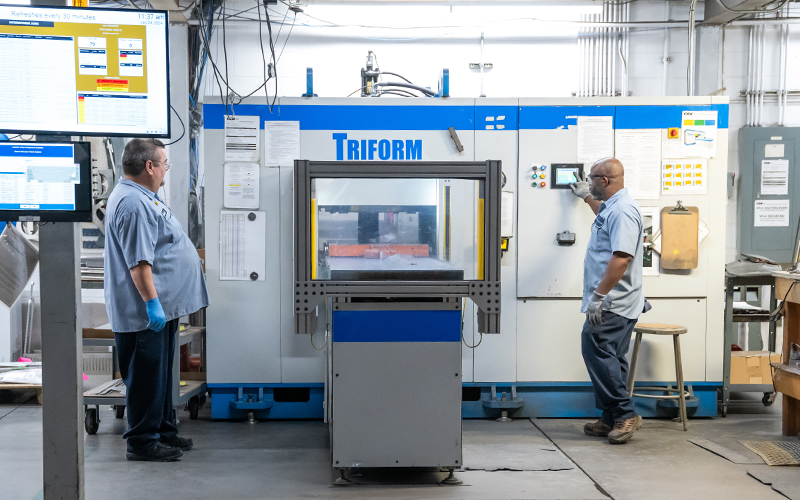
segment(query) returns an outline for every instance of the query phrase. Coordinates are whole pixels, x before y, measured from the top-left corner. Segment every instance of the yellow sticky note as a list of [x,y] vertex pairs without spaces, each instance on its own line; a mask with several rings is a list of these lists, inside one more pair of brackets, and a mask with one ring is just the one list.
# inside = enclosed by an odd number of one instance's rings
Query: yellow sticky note
[[702,172],[695,172],[694,176],[697,177],[702,177]]

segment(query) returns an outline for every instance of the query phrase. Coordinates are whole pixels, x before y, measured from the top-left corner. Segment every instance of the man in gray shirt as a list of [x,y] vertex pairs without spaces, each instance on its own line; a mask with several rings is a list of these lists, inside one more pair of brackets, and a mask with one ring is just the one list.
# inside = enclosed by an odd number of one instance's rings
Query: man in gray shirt
[[599,421],[584,425],[586,435],[607,437],[611,444],[625,443],[642,424],[642,418],[637,415],[627,386],[628,364],[626,357],[633,328],[645,306],[642,284],[643,250],[643,221],[639,206],[624,187],[624,167],[616,158],[605,158],[592,165],[590,175],[571,185],[573,193],[587,203],[596,215],[585,257],[582,312],[588,315],[582,331],[582,354],[595,391],[596,405],[603,413]]
[[157,194],[169,166],[162,141],[147,139],[133,139],[126,145],[122,160],[124,177],[109,197],[105,219],[106,233],[104,260],[104,286],[106,307],[116,342],[120,371],[127,389],[126,402],[128,429],[123,436],[127,441],[127,455],[128,460],[167,461],[177,460],[194,445],[190,439],[179,437],[173,414],[172,391],[172,371],[179,317],[195,312],[208,305],[208,297],[200,259],[195,248],[170,210]]

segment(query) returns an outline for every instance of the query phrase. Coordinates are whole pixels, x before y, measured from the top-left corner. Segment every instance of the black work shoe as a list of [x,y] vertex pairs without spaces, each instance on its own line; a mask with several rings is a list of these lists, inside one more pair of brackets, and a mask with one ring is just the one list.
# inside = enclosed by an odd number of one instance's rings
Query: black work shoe
[[133,452],[129,452],[125,455],[127,459],[133,461],[143,461],[166,462],[179,460],[183,455],[182,449],[167,445],[159,442],[154,448]]
[[172,447],[179,448],[183,451],[190,451],[193,447],[193,443],[192,439],[188,438],[184,438],[179,436],[176,436],[171,439],[163,440],[161,442]]

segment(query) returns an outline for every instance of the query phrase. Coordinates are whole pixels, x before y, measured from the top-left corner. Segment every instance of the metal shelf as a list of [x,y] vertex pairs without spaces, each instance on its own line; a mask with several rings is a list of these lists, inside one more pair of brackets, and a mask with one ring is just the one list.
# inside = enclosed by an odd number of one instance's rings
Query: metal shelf
[[741,301],[746,299],[746,287],[751,286],[770,286],[770,302],[769,311],[775,311],[777,304],[777,299],[775,293],[775,278],[769,274],[754,276],[734,276],[726,274],[725,284],[726,288],[723,353],[723,384],[721,394],[721,410],[723,417],[727,415],[731,392],[759,392],[768,393],[775,392],[772,384],[730,384],[731,356],[731,344],[735,342],[735,332],[734,323],[769,323],[769,333],[768,350],[774,352],[775,348],[776,328],[776,321],[771,321],[768,313],[752,314],[733,314],[734,292],[734,287],[740,286]]
[[770,321],[768,312],[763,314],[733,314],[733,323],[745,323],[766,322]]

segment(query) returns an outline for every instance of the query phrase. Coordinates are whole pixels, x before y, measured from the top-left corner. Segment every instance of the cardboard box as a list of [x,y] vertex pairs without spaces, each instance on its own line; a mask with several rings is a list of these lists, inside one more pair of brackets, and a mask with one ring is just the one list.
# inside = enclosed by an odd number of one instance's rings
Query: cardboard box
[[730,384],[772,384],[772,375],[770,363],[780,363],[781,357],[779,353],[773,353],[771,354],[767,351],[740,351],[731,353],[731,371]]
[[800,399],[800,368],[792,367],[782,364],[775,364],[775,390],[785,395],[796,399]]
[[203,272],[205,273],[205,249],[197,249],[198,255],[200,257],[202,265]]

